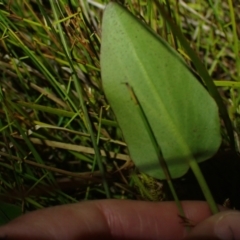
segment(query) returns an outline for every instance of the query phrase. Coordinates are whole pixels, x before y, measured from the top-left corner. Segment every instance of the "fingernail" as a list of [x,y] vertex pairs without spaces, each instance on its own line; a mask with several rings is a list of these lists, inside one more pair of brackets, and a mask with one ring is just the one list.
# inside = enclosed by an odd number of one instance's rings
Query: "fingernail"
[[217,237],[223,240],[238,239],[240,238],[240,212],[236,212],[229,212],[220,216],[218,220],[216,222],[214,230]]

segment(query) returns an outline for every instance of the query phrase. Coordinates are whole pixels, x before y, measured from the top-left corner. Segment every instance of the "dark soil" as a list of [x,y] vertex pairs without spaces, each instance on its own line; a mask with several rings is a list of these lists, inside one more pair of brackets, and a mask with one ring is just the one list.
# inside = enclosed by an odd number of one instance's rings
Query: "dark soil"
[[[229,199],[228,203],[228,207],[234,208],[240,210],[240,156],[235,151],[229,150],[227,151],[219,150],[215,156],[208,160],[199,164],[199,165],[206,180],[214,198],[217,203],[222,205]],[[178,196],[180,200],[205,200],[205,199],[198,183],[192,171],[190,169],[187,174],[182,177],[178,179],[174,179],[173,182]],[[170,189],[165,189],[169,200],[173,199],[169,190]]]

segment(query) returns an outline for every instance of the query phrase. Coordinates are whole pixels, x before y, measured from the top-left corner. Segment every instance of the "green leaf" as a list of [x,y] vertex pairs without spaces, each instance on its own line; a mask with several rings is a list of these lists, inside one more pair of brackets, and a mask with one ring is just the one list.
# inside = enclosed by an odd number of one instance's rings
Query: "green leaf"
[[229,139],[231,149],[235,149],[236,144],[235,143],[234,133],[232,123],[228,114],[227,108],[224,104],[222,99],[216,87],[205,66],[194,51],[190,46],[188,42],[185,38],[179,27],[175,25],[174,21],[170,18],[169,18],[167,13],[163,4],[160,3],[156,0],[154,0],[155,3],[163,18],[167,23],[171,29],[174,36],[178,39],[182,46],[185,50],[186,54],[189,56],[199,75],[205,84],[209,92],[215,100],[218,106],[220,115],[224,123]]
[[[172,178],[180,177],[188,171],[190,162],[194,159],[200,162],[210,158],[217,150],[221,144],[220,125],[217,105],[209,94],[193,75],[177,52],[173,49],[161,38],[122,7],[115,3],[110,3],[106,8],[103,18],[102,31],[101,62],[101,68],[104,92],[115,114],[125,140],[128,146],[131,157],[141,171],[153,177],[161,179],[165,178],[163,169],[155,167],[159,164],[157,154],[153,146],[149,135],[127,88],[126,83],[132,88],[140,103],[163,154]],[[156,166],[151,169],[147,166]]]
[[0,226],[5,224],[17,217],[23,214],[21,208],[15,205],[3,202],[0,202]]

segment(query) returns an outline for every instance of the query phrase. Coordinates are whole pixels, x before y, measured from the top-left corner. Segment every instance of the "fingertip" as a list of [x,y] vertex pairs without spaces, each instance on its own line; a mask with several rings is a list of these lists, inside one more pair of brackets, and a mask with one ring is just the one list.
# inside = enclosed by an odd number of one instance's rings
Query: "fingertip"
[[198,240],[209,239],[214,240],[216,239],[221,240],[225,240],[240,239],[240,212],[238,211],[225,211],[212,216],[199,224],[195,227],[185,239],[186,240]]

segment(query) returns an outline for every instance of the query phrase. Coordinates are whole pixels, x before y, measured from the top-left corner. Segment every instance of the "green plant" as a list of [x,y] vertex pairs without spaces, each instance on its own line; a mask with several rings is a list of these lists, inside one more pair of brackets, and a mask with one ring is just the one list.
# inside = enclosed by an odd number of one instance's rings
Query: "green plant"
[[[187,67],[183,60],[167,43],[139,20],[118,4],[110,2],[105,11],[103,20],[101,58],[101,67],[104,91],[112,107],[128,147],[131,157],[141,171],[153,177],[161,179],[169,179],[168,170],[172,179],[185,174],[190,167],[193,171],[214,214],[218,211],[197,163],[208,159],[215,154],[221,144],[220,122],[216,103]],[[161,167],[151,169],[145,167],[149,164],[157,167],[160,160]],[[166,165],[161,163],[166,161]]]
[[17,217],[21,215],[22,213],[22,212],[21,208],[13,204],[9,204],[4,202],[0,202],[0,226],[5,224]]

